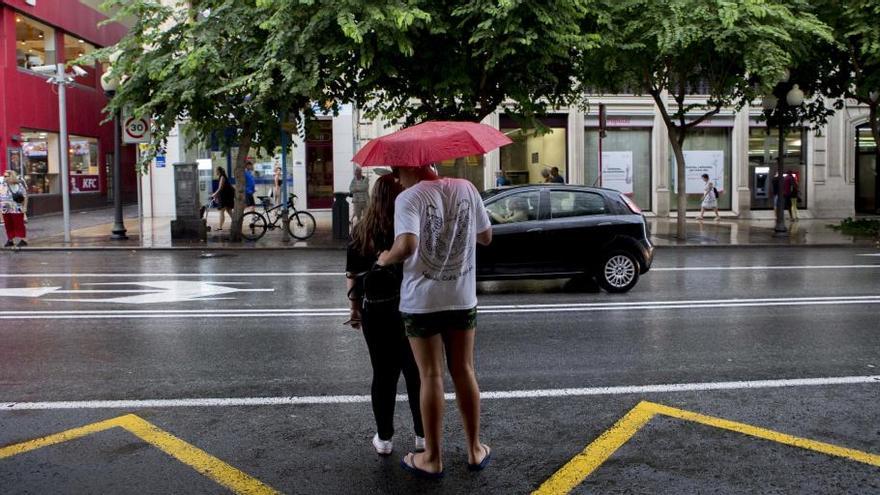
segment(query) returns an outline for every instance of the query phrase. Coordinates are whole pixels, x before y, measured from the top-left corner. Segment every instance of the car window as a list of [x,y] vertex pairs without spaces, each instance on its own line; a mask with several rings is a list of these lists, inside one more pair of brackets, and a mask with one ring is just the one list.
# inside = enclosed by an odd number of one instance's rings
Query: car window
[[602,195],[590,192],[576,191],[551,191],[551,218],[560,218],[603,214],[607,213],[605,201]]
[[540,194],[539,191],[525,191],[508,195],[498,199],[492,202],[486,206],[492,224],[517,223],[537,219]]

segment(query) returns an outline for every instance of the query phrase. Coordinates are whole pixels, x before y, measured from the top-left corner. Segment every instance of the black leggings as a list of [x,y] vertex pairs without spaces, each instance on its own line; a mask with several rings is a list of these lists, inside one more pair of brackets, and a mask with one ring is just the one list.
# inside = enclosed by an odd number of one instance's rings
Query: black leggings
[[390,304],[370,305],[362,311],[362,329],[369,352],[373,371],[371,391],[372,405],[377,427],[379,438],[383,440],[390,440],[394,432],[393,423],[398,381],[402,370],[405,379],[409,405],[412,414],[415,434],[424,437],[419,401],[420,397],[420,381],[418,369],[404,331],[403,323],[395,302]]

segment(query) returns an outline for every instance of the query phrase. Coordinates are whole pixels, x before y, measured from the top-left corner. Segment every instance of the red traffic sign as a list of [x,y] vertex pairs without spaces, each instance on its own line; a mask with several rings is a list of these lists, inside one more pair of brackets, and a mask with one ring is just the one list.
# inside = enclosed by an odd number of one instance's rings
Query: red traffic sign
[[128,143],[145,143],[150,141],[150,123],[148,119],[143,118],[129,117],[123,122],[123,142]]

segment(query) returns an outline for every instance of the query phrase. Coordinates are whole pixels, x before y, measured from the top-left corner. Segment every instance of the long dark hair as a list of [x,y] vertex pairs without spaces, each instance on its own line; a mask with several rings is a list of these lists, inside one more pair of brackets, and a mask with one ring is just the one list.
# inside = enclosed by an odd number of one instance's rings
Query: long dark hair
[[362,255],[367,256],[377,255],[380,251],[390,249],[394,239],[394,205],[396,197],[403,191],[403,187],[390,173],[379,178],[374,186],[367,209],[363,217],[354,227],[352,233],[352,240],[354,248]]
[[218,179],[221,178],[227,179],[228,182],[227,172],[222,168],[224,167],[217,167]]

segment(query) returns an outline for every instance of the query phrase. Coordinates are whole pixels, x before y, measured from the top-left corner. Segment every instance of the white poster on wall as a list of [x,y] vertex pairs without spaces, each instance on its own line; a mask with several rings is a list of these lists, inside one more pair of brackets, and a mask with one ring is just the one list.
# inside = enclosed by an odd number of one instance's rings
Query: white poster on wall
[[625,194],[633,194],[633,155],[631,151],[602,152],[602,167],[601,174],[603,187],[617,190]]
[[[683,151],[686,164],[685,174],[686,176],[686,194],[703,194],[705,189],[705,183],[703,182],[702,175],[707,174],[710,180],[720,192],[724,189],[724,152],[720,150],[699,151]],[[673,171],[673,175],[676,192],[678,192],[677,173],[677,162],[673,156],[673,164],[675,168]]]

